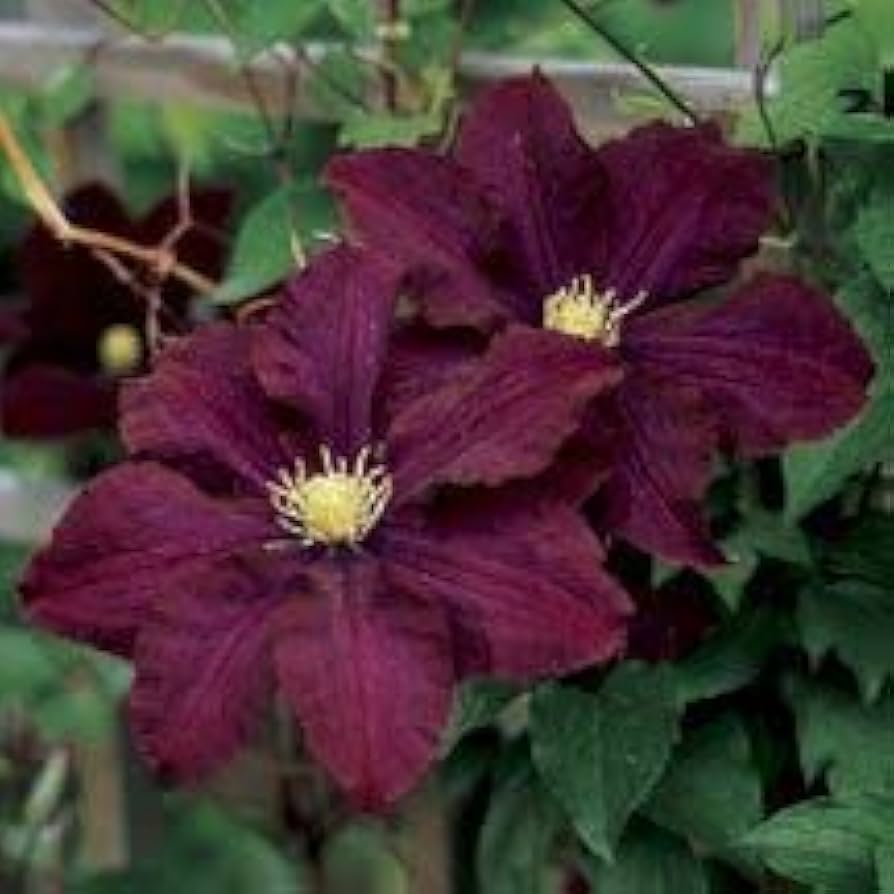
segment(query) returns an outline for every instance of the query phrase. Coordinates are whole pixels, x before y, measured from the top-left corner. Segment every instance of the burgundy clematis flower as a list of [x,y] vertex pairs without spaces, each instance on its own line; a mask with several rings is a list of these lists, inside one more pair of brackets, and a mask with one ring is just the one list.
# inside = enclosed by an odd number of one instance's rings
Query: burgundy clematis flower
[[[28,306],[0,313],[0,343],[12,346],[0,388],[0,426],[8,437],[56,438],[91,429],[109,428],[115,423],[117,380],[144,367],[146,304],[132,289],[85,249],[65,246],[42,225],[36,225],[26,238],[20,252],[20,267]],[[149,246],[161,243],[177,226],[179,214],[177,198],[167,198],[141,219],[133,221],[117,197],[105,185],[90,184],[76,190],[66,199],[66,212],[72,221]],[[229,214],[232,195],[224,190],[196,190],[190,201],[193,224],[175,243],[179,258],[212,279],[220,275],[225,249],[221,231]],[[190,294],[184,287],[169,278],[161,288],[162,324],[177,331],[187,325]]]
[[574,340],[545,341],[523,329],[509,327],[480,359],[467,364],[444,386],[411,398],[395,396],[402,374],[387,363],[396,284],[389,273],[347,248],[318,258],[260,323],[212,323],[166,351],[152,375],[124,386],[122,432],[134,459],[98,478],[76,502],[28,573],[22,589],[30,616],[41,625],[135,659],[137,673],[130,709],[137,741],[155,766],[176,779],[194,779],[225,760],[244,738],[270,684],[277,683],[302,722],[310,749],[362,807],[380,807],[406,791],[432,760],[456,678],[489,673],[516,679],[558,673],[608,659],[622,647],[629,602],[601,566],[601,547],[577,513],[545,492],[495,486],[543,470],[589,400],[618,378],[612,364]]
[[582,428],[594,464],[613,454],[613,473],[598,497],[602,524],[637,546],[683,564],[712,565],[723,558],[710,539],[700,505],[718,449],[759,456],[796,440],[822,437],[852,418],[862,407],[873,366],[860,340],[824,296],[792,277],[759,275],[723,300],[689,300],[734,277],[768,225],[773,203],[772,170],[767,157],[727,146],[714,126],[681,129],[656,122],[594,151],[577,133],[570,111],[549,82],[540,76],[507,81],[484,94],[469,112],[450,158],[420,150],[385,149],[342,156],[333,161],[327,173],[359,241],[411,270],[423,315],[436,327],[471,327],[487,333],[513,322],[555,338],[572,338],[615,355],[626,371],[623,383]]

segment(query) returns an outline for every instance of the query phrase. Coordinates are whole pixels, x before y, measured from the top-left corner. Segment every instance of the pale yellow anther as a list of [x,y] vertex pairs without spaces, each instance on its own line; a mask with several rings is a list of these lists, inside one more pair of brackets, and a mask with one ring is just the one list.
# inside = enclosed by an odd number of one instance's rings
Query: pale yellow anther
[[268,482],[268,492],[280,526],[293,535],[305,546],[356,546],[366,538],[381,518],[392,495],[392,480],[383,466],[370,465],[371,449],[365,446],[350,464],[344,457],[333,457],[331,450],[324,445],[320,450],[322,469],[309,475],[305,461],[297,459],[292,470],[280,469],[276,482]]
[[607,347],[616,347],[620,341],[621,324],[626,316],[642,304],[647,297],[645,292],[641,292],[629,302],[620,302],[614,289],[601,291],[596,288],[592,276],[584,275],[573,279],[571,284],[560,289],[545,299],[543,305],[543,324],[545,328],[587,341],[598,341]]

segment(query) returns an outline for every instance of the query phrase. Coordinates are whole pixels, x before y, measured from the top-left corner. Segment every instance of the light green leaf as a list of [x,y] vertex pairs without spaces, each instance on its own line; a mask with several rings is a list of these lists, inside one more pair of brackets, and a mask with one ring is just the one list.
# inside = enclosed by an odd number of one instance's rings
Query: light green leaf
[[[820,39],[795,44],[784,53],[779,64],[780,89],[767,108],[776,139],[783,144],[802,138],[817,139],[828,125],[840,117],[841,105],[840,92],[847,88],[868,88],[874,86],[875,68],[875,50],[861,28],[848,19],[827,30]],[[765,137],[763,124],[758,114],[754,112],[742,118],[738,137],[747,142],[762,142]]]
[[534,693],[531,718],[532,754],[543,780],[570,817],[580,837],[592,852],[608,862],[631,814],[646,800],[666,765],[678,732],[679,711],[670,670],[627,662],[609,676],[598,693],[590,693],[567,685],[549,684]]
[[324,0],[330,12],[354,40],[361,41],[369,41],[375,36],[376,22],[376,4],[370,0]]
[[762,781],[754,765],[747,733],[740,719],[730,714],[686,735],[676,750],[663,777],[644,808],[644,812],[653,822],[684,837],[700,853],[722,854],[728,846],[758,824],[763,815]]
[[95,94],[95,81],[90,68],[86,65],[73,64],[59,68],[47,81],[41,94],[39,104],[41,125],[50,130],[61,128],[81,113],[85,111]]
[[415,146],[424,139],[440,133],[445,125],[443,112],[433,111],[417,115],[407,116],[390,115],[386,113],[354,114],[347,119],[339,133],[339,142],[342,146],[356,148],[376,148],[384,146]]
[[633,829],[621,842],[615,862],[611,865],[593,862],[588,868],[589,879],[594,890],[600,894],[709,894],[708,881],[702,865],[682,841],[658,829],[651,829],[644,824]]
[[329,219],[330,206],[327,198],[317,187],[307,184],[297,184],[277,190],[252,208],[242,222],[224,281],[213,297],[219,304],[232,304],[257,295],[295,272],[297,266],[293,242],[297,237],[303,244],[313,233],[315,226],[325,226]]

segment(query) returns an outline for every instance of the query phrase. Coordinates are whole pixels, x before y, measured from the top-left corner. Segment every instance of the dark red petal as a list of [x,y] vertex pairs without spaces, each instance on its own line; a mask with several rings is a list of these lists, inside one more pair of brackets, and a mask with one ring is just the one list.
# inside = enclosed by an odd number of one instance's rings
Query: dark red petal
[[136,676],[130,696],[130,719],[137,748],[163,779],[180,782],[194,782],[225,763],[249,737],[260,718],[271,689],[272,667],[269,651],[269,619],[273,603],[264,590],[264,581],[238,566],[222,567],[194,582],[189,590],[157,605],[150,621],[139,632],[135,657]]
[[509,479],[534,475],[547,467],[566,438],[573,433],[590,399],[618,382],[621,372],[611,355],[585,342],[542,330],[512,327],[495,338],[487,354],[463,368],[449,383],[407,405],[393,423],[388,438],[391,468],[399,501],[419,496],[425,489],[438,483],[497,485]]
[[193,589],[224,557],[258,551],[264,543],[279,536],[265,504],[246,505],[209,499],[183,478],[159,466],[148,464],[123,464],[93,481],[65,514],[48,545],[34,557],[21,587],[29,618],[51,630],[127,656],[131,652],[136,635],[155,602]]
[[382,559],[389,585],[447,607],[453,627],[457,667],[465,674],[490,674],[513,679],[557,675],[612,658],[624,645],[626,620],[632,608],[624,592],[602,569],[602,548],[581,518],[567,506],[524,503],[511,511],[484,512],[474,504],[464,518],[456,516],[435,526],[399,518],[382,528]]
[[730,279],[742,259],[757,250],[759,237],[769,224],[774,202],[774,186],[770,158],[753,151],[733,148],[725,144],[716,127],[682,128],[653,123],[599,149],[599,157],[609,176],[609,198],[602,212],[609,235],[607,247],[600,236],[599,251],[606,251],[607,264],[601,272],[602,287],[616,289],[621,297],[630,298],[645,289],[657,303]]
[[342,456],[351,456],[373,440],[372,421],[373,396],[379,380],[393,318],[397,284],[393,276],[367,254],[341,246],[317,258],[289,286],[283,300],[273,308],[252,336],[252,358],[257,375],[268,395],[294,407],[312,423],[320,442],[325,443]]
[[717,444],[716,426],[697,389],[634,369],[615,394],[616,410],[624,428],[617,447],[613,474],[596,499],[603,511],[602,520],[605,531],[622,537],[645,551],[654,553],[669,561],[701,567],[709,567],[724,562],[724,557],[711,542],[701,504],[710,479],[712,463]]
[[149,376],[124,383],[121,399],[121,433],[129,451],[156,459],[206,461],[222,466],[257,489],[262,488],[279,467],[291,467],[294,457],[288,453],[264,392],[255,378],[249,359],[250,332],[231,324],[220,322],[205,326],[192,335],[168,347]]
[[[42,224],[37,224],[25,238],[18,255],[25,291],[31,304],[30,322],[35,330],[45,337],[56,336],[72,341],[85,340],[94,351],[96,336],[115,322],[129,322],[140,326],[144,313],[142,302],[83,247],[65,245]],[[67,195],[64,202],[64,209],[71,222],[126,238],[133,238],[133,228],[126,210],[114,193],[102,184],[87,184]]]
[[797,440],[824,437],[856,416],[866,401],[866,389],[874,368],[866,349],[845,318],[825,296],[792,277],[760,276],[724,301],[704,307],[672,308],[631,321],[628,350],[637,363],[645,364],[678,381],[700,389],[719,418],[726,443],[748,455],[761,455]]
[[15,306],[0,310],[0,345],[17,342],[27,337],[29,332],[23,309]]
[[328,164],[326,180],[336,193],[347,216],[350,229],[362,244],[389,258],[413,275],[426,317],[438,326],[463,325],[487,328],[513,314],[510,297],[500,293],[482,272],[489,258],[499,247],[501,226],[495,209],[487,202],[467,173],[449,159],[417,150],[389,149],[359,152],[338,157]]
[[77,433],[97,429],[108,429],[114,425],[116,416],[116,388],[111,382],[89,375],[72,372],[61,367],[35,364],[26,366],[5,377],[0,390],[0,426],[7,437],[44,439],[65,437]]
[[579,275],[598,267],[598,240],[603,233],[606,192],[605,175],[594,150],[579,136],[569,107],[545,77],[535,76],[506,80],[479,96],[463,123],[456,158],[493,192],[494,197],[511,222],[513,253],[524,268],[531,299],[538,302]]
[[384,585],[378,566],[372,559],[358,557],[320,561],[310,567],[309,590],[297,591],[277,615],[275,658],[280,682],[302,723],[312,754],[326,766],[359,809],[381,810],[412,788],[433,760],[450,707],[453,678],[447,623],[437,607]]
[[395,416],[410,402],[451,381],[465,364],[485,352],[487,345],[486,337],[469,329],[438,330],[413,323],[400,327],[392,334],[380,389],[382,416],[387,419]]

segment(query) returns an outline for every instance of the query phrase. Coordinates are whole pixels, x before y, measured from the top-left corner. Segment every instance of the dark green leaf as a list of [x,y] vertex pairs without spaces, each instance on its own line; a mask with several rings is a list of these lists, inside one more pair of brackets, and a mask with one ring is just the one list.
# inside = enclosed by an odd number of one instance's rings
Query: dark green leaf
[[541,687],[532,698],[531,733],[533,758],[545,783],[568,814],[582,840],[597,856],[610,861],[616,844],[633,812],[646,800],[665,767],[678,732],[679,711],[670,670],[631,663],[620,666],[607,679],[598,693],[590,693],[567,685],[553,684]]
[[477,858],[477,868],[481,894],[547,894],[546,881],[550,855],[560,823],[558,810],[543,788],[526,755],[510,752],[506,757],[495,787],[481,833]]
[[894,802],[875,798],[863,798],[850,802],[836,803],[827,799],[805,802],[775,815],[743,839],[742,847],[755,855],[776,872],[803,884],[815,886],[824,894],[878,894],[875,867],[875,856],[879,846],[890,841],[894,832]]
[[758,824],[763,815],[762,782],[753,763],[749,740],[742,721],[733,715],[727,715],[686,735],[674,754],[664,776],[644,808],[645,814],[656,823],[686,838],[698,853],[722,854],[728,846]]
[[834,653],[855,675],[867,700],[875,700],[886,683],[894,677],[894,587],[885,588],[858,580],[843,580],[831,583],[817,581],[803,589],[798,598],[798,618],[803,644],[814,662],[819,663],[828,653]]
[[663,831],[640,824],[631,829],[621,842],[615,863],[608,865],[592,861],[588,874],[594,890],[600,894],[709,894],[708,881],[702,866],[685,843]]
[[861,794],[894,793],[894,695],[887,694],[873,705],[866,705],[844,692],[800,679],[790,681],[788,696],[796,716],[800,757],[804,775],[810,782],[824,776],[833,795],[843,798]]

